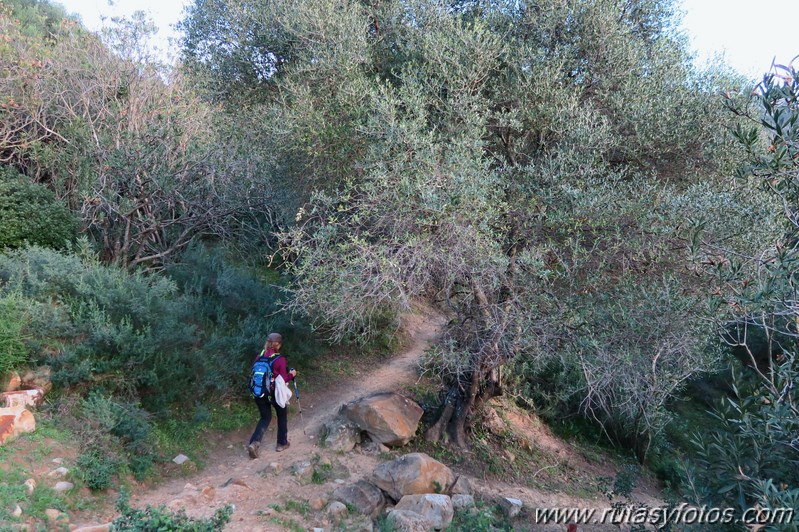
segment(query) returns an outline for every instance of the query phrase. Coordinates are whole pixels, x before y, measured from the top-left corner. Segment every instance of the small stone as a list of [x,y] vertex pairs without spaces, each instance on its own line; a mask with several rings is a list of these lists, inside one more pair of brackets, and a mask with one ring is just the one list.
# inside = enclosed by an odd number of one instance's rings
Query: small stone
[[172,461],[178,465],[181,465],[188,461],[189,461],[189,459],[186,455],[182,454],[180,454],[175,457]]
[[28,494],[31,495],[35,490],[37,484],[35,479],[31,478],[28,478],[24,483],[25,486]]
[[271,462],[268,466],[268,470],[273,473],[279,473],[281,469],[281,465],[279,463],[275,462]]
[[344,518],[347,516],[348,512],[346,505],[338,501],[331,501],[327,506],[325,510],[326,514],[335,520],[339,520]]
[[512,518],[517,516],[520,513],[524,503],[520,500],[515,498],[505,497],[501,502],[501,504],[506,513],[508,517]]
[[59,492],[64,492],[70,490],[74,488],[74,484],[70,482],[65,481],[61,481],[56,484],[54,488],[55,491],[61,493]]
[[192,484],[190,483],[186,483],[184,486],[183,490],[186,491],[198,491],[198,488]]
[[59,465],[63,464],[63,459],[61,458],[56,458],[51,461],[54,464]]
[[324,498],[320,497],[314,497],[309,500],[309,505],[312,510],[317,512],[323,510],[326,505],[328,501]]
[[335,478],[334,483],[339,484],[345,484],[346,482],[345,480],[341,479],[336,479]]
[[253,489],[243,480],[241,479],[231,479],[233,480],[229,483],[232,485],[242,487],[251,490]]
[[310,476],[314,470],[310,461],[301,461],[299,462],[295,462],[291,467],[291,474],[295,476],[300,477]]
[[321,466],[332,466],[332,462],[329,457],[324,456],[319,459],[318,464]]
[[11,514],[13,517],[18,518],[22,515],[22,511],[21,507],[17,504],[15,508]]
[[69,472],[68,468],[63,467],[59,467],[48,474],[49,477],[54,478],[62,478],[66,476]]
[[323,528],[319,528],[315,527],[314,529],[313,527],[313,532],[325,532],[325,529]]
[[45,515],[47,516],[48,520],[52,522],[56,522],[60,520],[67,520],[67,515],[62,512],[56,509],[49,508],[45,510]]
[[210,486],[206,486],[206,487],[202,489],[201,494],[204,499],[208,502],[210,502],[214,500],[215,496],[215,490],[214,488]]

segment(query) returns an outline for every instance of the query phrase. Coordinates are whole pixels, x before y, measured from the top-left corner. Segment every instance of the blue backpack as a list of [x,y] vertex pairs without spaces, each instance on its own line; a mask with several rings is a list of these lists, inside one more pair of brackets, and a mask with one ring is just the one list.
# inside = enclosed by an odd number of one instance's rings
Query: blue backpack
[[282,355],[276,354],[269,357],[265,356],[263,350],[261,354],[255,361],[252,368],[250,383],[250,389],[254,397],[258,398],[269,397],[271,393],[271,387],[274,377],[272,369],[273,362]]

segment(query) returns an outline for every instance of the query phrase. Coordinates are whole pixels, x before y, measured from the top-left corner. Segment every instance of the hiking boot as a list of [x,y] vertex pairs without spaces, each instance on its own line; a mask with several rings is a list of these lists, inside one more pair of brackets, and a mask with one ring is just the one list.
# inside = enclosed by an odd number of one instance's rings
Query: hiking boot
[[289,448],[290,446],[290,442],[285,443],[287,444],[278,444],[276,447],[276,452],[281,452]]
[[258,458],[259,452],[260,443],[256,441],[251,443],[247,446],[247,450],[250,458],[254,459]]

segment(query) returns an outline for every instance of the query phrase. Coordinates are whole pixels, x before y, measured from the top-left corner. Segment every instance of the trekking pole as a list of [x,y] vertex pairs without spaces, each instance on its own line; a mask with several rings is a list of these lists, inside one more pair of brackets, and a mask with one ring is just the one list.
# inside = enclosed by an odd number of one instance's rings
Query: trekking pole
[[296,379],[297,378],[293,379],[295,389],[295,393],[297,398],[297,403],[299,408],[299,412],[301,417],[301,422],[303,426],[303,432],[307,437],[307,435],[304,422],[302,406],[301,405],[299,393]]

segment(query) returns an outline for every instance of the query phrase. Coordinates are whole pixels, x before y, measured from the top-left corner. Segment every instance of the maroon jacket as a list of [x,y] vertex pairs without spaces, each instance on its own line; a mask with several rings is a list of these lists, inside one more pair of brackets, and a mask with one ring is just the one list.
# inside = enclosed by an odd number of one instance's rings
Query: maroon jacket
[[295,377],[289,373],[287,367],[286,357],[279,353],[274,353],[271,349],[268,351],[263,351],[257,355],[254,361],[258,359],[259,357],[264,356],[270,357],[276,355],[281,355],[272,363],[272,372],[274,376],[281,375],[286,383],[287,383]]
[[281,375],[286,383],[287,383],[295,377],[289,373],[287,368],[287,364],[285,356],[281,354],[277,359],[273,362],[272,369],[274,376]]

